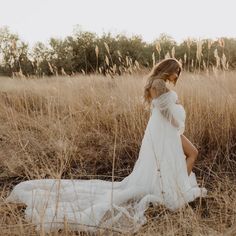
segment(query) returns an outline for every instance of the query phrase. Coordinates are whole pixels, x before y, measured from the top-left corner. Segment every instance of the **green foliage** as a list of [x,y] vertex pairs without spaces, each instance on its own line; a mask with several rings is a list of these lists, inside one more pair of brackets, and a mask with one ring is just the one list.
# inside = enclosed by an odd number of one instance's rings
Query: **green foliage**
[[18,75],[23,76],[28,76],[33,75],[37,76],[64,75],[72,75],[76,73],[82,73],[86,74],[93,73],[101,73],[105,75],[110,74],[111,76],[115,74],[132,73],[143,68],[150,68],[161,59],[169,57],[174,57],[181,61],[184,69],[188,71],[224,69],[224,70],[235,69],[236,65],[236,38],[222,38],[216,41],[209,39],[204,39],[200,40],[194,39],[186,39],[178,45],[170,35],[162,34],[155,40],[151,43],[144,42],[141,36],[137,35],[130,37],[120,34],[113,36],[109,33],[99,36],[94,33],[83,31],[77,28],[72,35],[62,39],[51,38],[48,45],[39,42],[30,50],[28,45],[19,39],[18,35],[11,33],[7,27],[0,28],[0,74],[10,76]]

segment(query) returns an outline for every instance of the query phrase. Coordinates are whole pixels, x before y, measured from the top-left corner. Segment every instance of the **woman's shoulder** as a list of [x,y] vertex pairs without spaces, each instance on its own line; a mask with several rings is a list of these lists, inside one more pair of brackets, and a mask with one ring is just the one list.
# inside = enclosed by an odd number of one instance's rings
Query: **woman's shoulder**
[[173,101],[171,102],[177,102],[175,101],[179,98],[178,97],[177,93],[173,90],[170,90],[166,92],[159,96],[152,99],[152,102],[153,104],[161,102],[166,102],[168,100],[169,102]]
[[166,82],[162,79],[155,79],[152,83],[151,88],[156,90],[157,92],[162,93],[166,92],[168,90],[166,86]]
[[165,96],[170,96],[172,94],[176,94],[177,96],[177,94],[174,90],[168,89],[166,92],[157,97],[156,97],[152,99],[157,99],[162,96],[164,97]]
[[151,91],[150,89],[153,98],[158,97],[163,94],[164,94],[169,91],[169,90],[166,85],[166,82],[162,79],[155,79],[152,83],[151,87]]

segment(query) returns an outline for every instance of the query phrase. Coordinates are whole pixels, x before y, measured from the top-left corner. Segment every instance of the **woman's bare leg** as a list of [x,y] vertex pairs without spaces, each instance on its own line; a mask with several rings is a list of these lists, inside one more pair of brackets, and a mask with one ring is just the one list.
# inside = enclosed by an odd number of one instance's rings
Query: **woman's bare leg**
[[182,134],[183,135],[180,135],[182,143],[183,150],[185,155],[186,155],[186,160],[188,175],[190,175],[191,171],[192,171],[193,167],[198,155],[198,151],[196,147]]

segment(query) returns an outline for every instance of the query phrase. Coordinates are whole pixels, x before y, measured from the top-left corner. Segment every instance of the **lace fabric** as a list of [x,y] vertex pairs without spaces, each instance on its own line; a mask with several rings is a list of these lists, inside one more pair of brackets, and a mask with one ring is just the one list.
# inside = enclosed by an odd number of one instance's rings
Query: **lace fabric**
[[152,109],[156,107],[158,110],[163,116],[168,121],[174,126],[176,127],[179,132],[179,134],[183,134],[185,129],[185,125],[186,113],[182,105],[176,103],[178,99],[178,97],[175,91],[171,90],[166,93],[163,94],[158,97],[153,99],[151,105],[151,109]]
[[[24,181],[15,186],[7,199],[8,202],[18,202],[27,204],[25,212],[26,219],[32,222],[37,226],[37,230],[43,229],[45,232],[49,232],[64,228],[66,223],[73,230],[84,231],[97,231],[101,228],[110,229],[125,233],[137,232],[146,221],[145,212],[151,202],[154,205],[160,204],[164,205],[171,210],[179,209],[189,202],[200,196],[206,196],[207,190],[198,186],[195,174],[192,172],[188,177],[186,163],[180,136],[180,130],[184,128],[185,113],[183,108],[174,105],[176,100],[177,95],[174,91],[170,91],[153,100],[151,106],[151,114],[146,127],[139,152],[137,160],[131,173],[121,181],[112,182],[96,179],[89,180],[49,179],[43,179]],[[172,124],[174,118],[177,122],[177,127]]]

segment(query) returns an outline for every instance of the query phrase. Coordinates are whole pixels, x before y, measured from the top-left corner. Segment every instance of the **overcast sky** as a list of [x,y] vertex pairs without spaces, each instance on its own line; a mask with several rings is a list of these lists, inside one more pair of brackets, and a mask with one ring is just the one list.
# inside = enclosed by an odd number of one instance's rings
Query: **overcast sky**
[[4,26],[8,26],[12,32],[18,33],[21,39],[28,42],[32,45],[38,41],[46,42],[51,37],[57,37],[62,38],[68,35],[71,35],[75,26],[80,25],[83,30],[94,32],[100,35],[104,32],[110,31],[114,34],[121,33],[126,33],[128,37],[134,34],[141,35],[145,41],[150,42],[157,38],[162,33],[167,33],[179,42],[188,37],[207,38],[205,37],[215,38],[224,36],[231,37],[236,37],[236,0],[133,0],[34,0],[0,0],[0,27]]

